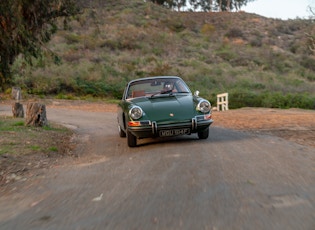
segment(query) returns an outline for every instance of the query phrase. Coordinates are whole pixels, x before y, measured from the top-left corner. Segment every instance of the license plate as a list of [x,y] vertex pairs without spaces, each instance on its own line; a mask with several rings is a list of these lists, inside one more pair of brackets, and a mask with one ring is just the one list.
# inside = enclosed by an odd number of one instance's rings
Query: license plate
[[183,129],[179,129],[165,130],[161,130],[159,133],[160,136],[163,137],[173,136],[182,135],[188,134],[190,133],[190,129],[189,128],[185,128]]

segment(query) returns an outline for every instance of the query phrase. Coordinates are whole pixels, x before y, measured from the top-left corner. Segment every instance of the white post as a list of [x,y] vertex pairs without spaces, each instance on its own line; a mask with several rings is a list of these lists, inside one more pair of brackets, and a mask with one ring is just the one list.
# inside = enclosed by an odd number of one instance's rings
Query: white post
[[222,94],[218,94],[217,97],[217,111],[220,111],[220,106],[221,108],[221,110],[224,111],[229,109],[228,106],[228,93],[224,93]]
[[18,102],[22,99],[21,96],[21,88],[19,87],[14,87],[12,88],[12,92],[11,96],[12,94],[12,99],[14,99]]

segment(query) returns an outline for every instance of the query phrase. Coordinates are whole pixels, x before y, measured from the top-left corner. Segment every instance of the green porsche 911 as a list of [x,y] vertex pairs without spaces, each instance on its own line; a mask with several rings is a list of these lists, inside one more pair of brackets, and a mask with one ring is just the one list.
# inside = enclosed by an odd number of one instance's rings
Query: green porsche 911
[[182,135],[189,135],[196,132],[200,140],[208,138],[209,132],[209,127],[213,121],[211,117],[211,106],[210,102],[198,96],[198,91],[193,95],[189,88],[181,78],[176,76],[159,76],[154,77],[142,78],[130,81],[126,87],[121,102],[119,103],[117,116],[119,133],[120,137],[127,137],[127,142],[129,147],[133,147],[137,146],[137,139],[152,137],[166,137]]

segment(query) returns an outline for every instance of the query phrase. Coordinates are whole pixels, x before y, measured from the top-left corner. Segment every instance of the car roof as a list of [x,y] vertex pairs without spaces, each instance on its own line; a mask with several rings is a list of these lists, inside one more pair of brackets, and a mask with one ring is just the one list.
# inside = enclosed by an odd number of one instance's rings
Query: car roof
[[172,79],[170,78],[175,79],[179,79],[183,80],[179,77],[177,76],[151,76],[153,77],[148,77],[135,79],[130,81],[129,84],[137,81],[147,80],[158,79],[168,78]]

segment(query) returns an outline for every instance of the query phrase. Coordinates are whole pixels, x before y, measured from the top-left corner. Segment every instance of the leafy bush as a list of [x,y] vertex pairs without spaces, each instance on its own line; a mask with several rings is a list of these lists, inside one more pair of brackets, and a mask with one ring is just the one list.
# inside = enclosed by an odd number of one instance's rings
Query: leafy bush
[[222,46],[221,48],[216,51],[216,55],[220,57],[224,60],[227,61],[231,61],[238,56],[237,55],[229,46]]
[[229,107],[232,109],[244,107],[261,107],[261,102],[259,96],[253,92],[249,90],[239,89],[235,89],[229,92]]
[[81,37],[78,35],[74,33],[66,33],[65,36],[66,41],[67,39],[67,44],[70,44],[68,45],[75,43],[79,43],[81,41]]
[[215,26],[211,24],[204,24],[201,28],[200,32],[205,35],[209,35],[208,36],[212,35],[215,31]]
[[310,95],[306,94],[284,94],[280,92],[275,92],[271,93],[269,92],[257,93],[247,90],[234,90],[229,93],[229,106],[232,110],[233,108],[250,107],[258,107],[279,108],[283,108],[281,109],[291,108],[315,109],[315,97],[311,97]]
[[304,67],[313,71],[315,71],[315,58],[314,58],[310,56],[303,56],[301,59],[300,64]]
[[244,36],[242,30],[238,28],[232,28],[226,33],[226,37],[231,38],[243,38]]
[[162,20],[163,22],[171,31],[176,32],[182,32],[186,27],[181,20],[174,20],[174,18],[167,18]]
[[311,109],[315,109],[315,97],[313,97],[313,98],[306,94],[289,94],[283,95],[285,94],[278,92],[274,92],[276,93],[265,93],[263,96],[262,106],[266,107],[279,108],[298,108]]

